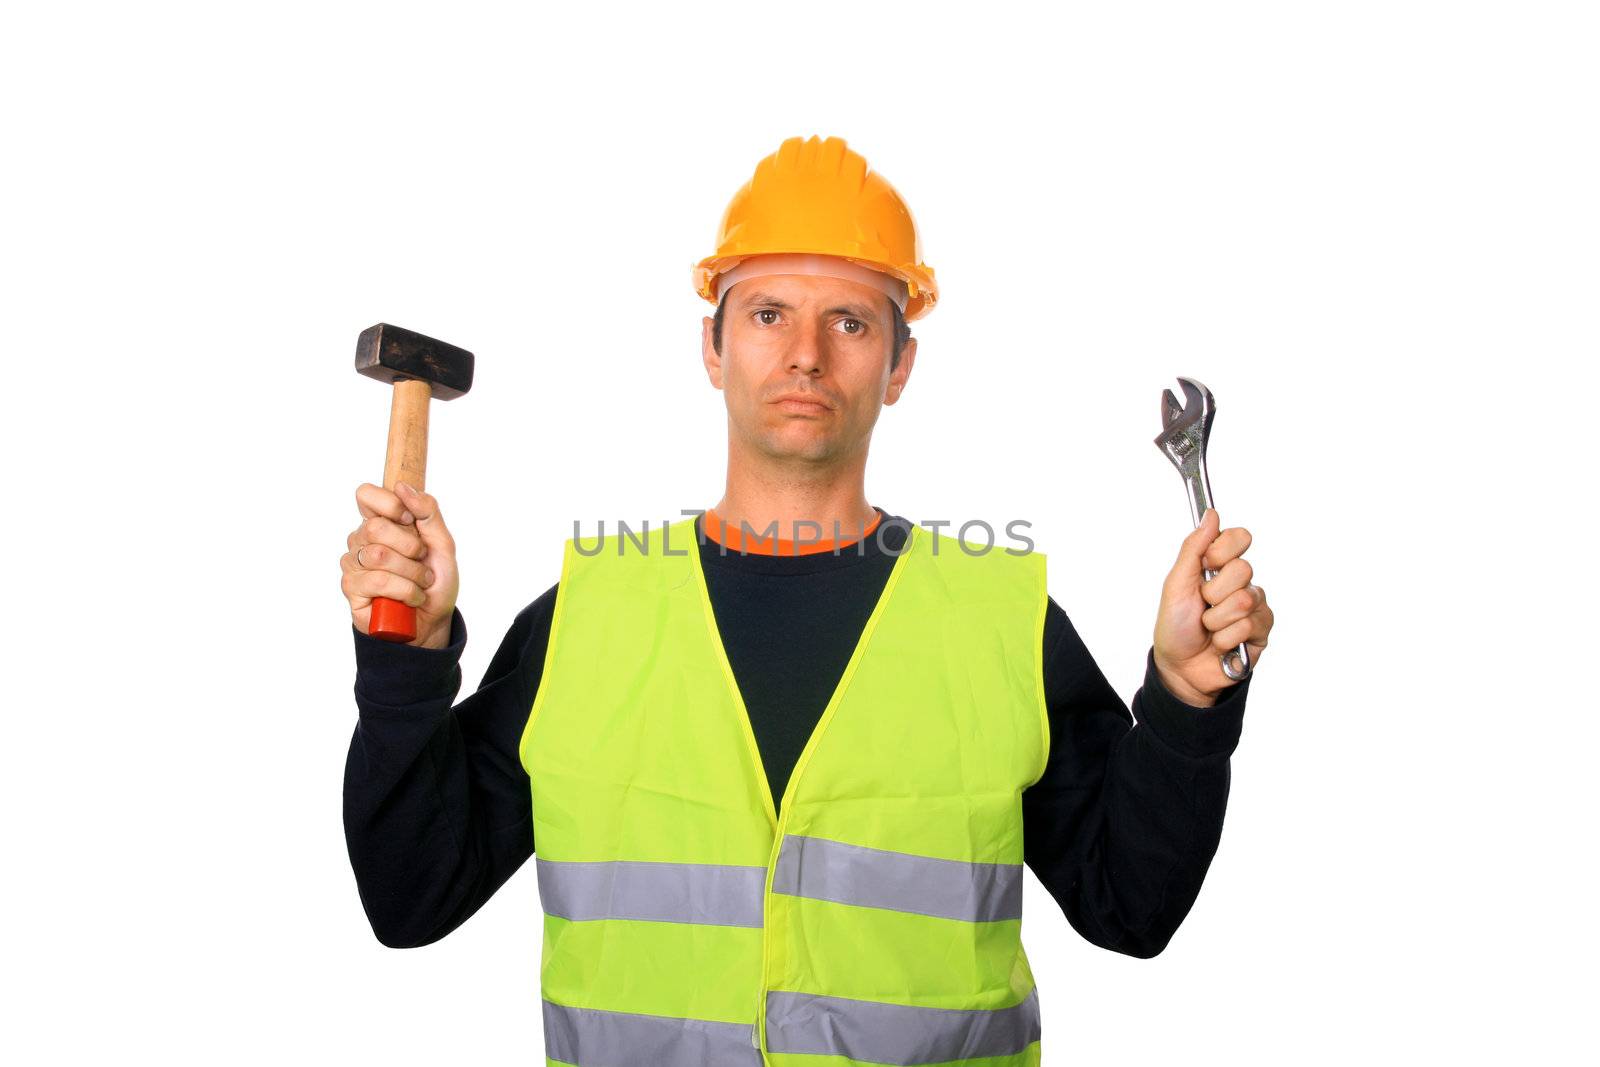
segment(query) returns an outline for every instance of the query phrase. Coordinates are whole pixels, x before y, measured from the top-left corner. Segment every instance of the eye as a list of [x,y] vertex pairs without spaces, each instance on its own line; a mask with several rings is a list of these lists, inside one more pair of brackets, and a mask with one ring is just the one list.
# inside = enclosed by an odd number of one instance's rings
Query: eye
[[776,323],[779,314],[775,309],[765,308],[755,312],[756,319],[763,325],[772,325]]
[[842,319],[839,324],[840,328],[848,334],[854,335],[858,335],[866,330],[866,325],[859,320],[853,319]]

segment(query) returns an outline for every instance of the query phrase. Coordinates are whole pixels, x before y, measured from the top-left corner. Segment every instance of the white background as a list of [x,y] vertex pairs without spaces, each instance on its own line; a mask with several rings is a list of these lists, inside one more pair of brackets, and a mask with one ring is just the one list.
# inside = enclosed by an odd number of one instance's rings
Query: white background
[[1196,906],[1163,955],[1144,961],[1089,947],[1029,874],[1026,941],[1043,997],[1045,1064],[1567,1063],[1594,1056],[1595,852],[1592,515],[1597,281],[1597,32],[1591,7],[1532,3],[944,5],[773,5],[56,5],[7,17],[2,42],[5,569],[5,1058],[16,1063],[538,1062],[538,902],[531,862],[468,924],[432,948],[385,950],[367,928],[343,847],[339,787],[354,714],[349,618],[338,574],[358,482],[381,479],[388,391],[350,370],[358,331],[391,321],[475,350],[478,376],[468,397],[434,407],[429,481],[460,544],[469,692],[516,611],[553,584],[573,518],[665,517],[716,502],[725,470],[723,404],[699,365],[700,303],[687,283],[730,195],[786,136],[842,135],[910,201],[943,289],[906,395],[880,419],[867,480],[869,500],[913,519],[1027,517],[1050,560],[1052,589],[1125,699],[1138,687],[1161,580],[1190,522],[1178,477],[1154,448],[1160,390],[1181,373],[1206,381],[1220,402],[1209,467],[1223,525],[1243,525],[1279,624],[1253,686],[1222,845]]

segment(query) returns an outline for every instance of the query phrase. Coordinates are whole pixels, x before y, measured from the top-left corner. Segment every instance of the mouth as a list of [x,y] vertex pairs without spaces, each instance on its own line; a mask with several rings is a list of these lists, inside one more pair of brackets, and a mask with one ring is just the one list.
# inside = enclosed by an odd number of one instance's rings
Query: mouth
[[832,407],[817,394],[803,393],[791,393],[779,396],[770,402],[781,410],[795,414],[821,415],[831,411]]

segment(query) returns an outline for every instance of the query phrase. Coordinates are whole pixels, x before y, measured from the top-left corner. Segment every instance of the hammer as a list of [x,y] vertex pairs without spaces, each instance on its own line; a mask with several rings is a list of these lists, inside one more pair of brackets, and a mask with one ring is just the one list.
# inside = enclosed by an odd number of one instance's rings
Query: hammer
[[[430,397],[448,400],[464,395],[471,387],[475,359],[471,352],[411,331],[381,323],[360,333],[354,365],[359,374],[394,384],[383,486],[392,492],[401,480],[424,491]],[[381,597],[372,600],[368,635],[392,642],[410,642],[417,637],[415,608],[405,603]]]

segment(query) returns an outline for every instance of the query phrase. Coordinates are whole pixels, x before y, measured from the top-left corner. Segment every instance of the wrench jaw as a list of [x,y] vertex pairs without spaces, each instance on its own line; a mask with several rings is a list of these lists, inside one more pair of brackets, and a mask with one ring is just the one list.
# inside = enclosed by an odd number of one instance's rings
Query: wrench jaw
[[1215,410],[1215,403],[1213,395],[1210,390],[1197,380],[1179,375],[1177,379],[1185,395],[1185,411],[1193,410],[1197,412],[1208,433]]
[[1215,400],[1209,389],[1195,379],[1179,376],[1177,380],[1184,395],[1184,402],[1180,404],[1170,389],[1164,389],[1162,396],[1162,423],[1165,433],[1197,427],[1201,445],[1207,444],[1215,412]]
[[1208,428],[1214,409],[1214,399],[1209,389],[1195,379],[1178,376],[1177,380],[1184,395],[1184,401],[1180,406],[1170,388],[1163,391],[1163,425],[1169,425],[1186,414],[1192,421],[1203,422]]
[[1184,402],[1180,404],[1171,389],[1164,389],[1161,401],[1163,430],[1153,441],[1187,480],[1197,477],[1205,481],[1204,457],[1215,409],[1212,394],[1204,385],[1193,379],[1179,376],[1177,380],[1184,395]]
[[1184,407],[1178,402],[1170,389],[1164,389],[1162,396],[1162,424],[1164,428],[1169,428],[1174,423],[1181,419],[1184,413]]
[[1184,481],[1194,524],[1198,526],[1211,501],[1205,455],[1215,411],[1214,399],[1209,389],[1195,379],[1179,376],[1177,380],[1185,399],[1181,406],[1172,390],[1164,389],[1161,400],[1163,429],[1154,442],[1179,472]]

